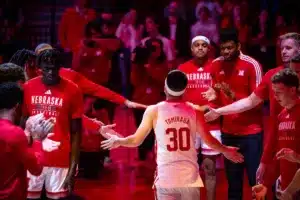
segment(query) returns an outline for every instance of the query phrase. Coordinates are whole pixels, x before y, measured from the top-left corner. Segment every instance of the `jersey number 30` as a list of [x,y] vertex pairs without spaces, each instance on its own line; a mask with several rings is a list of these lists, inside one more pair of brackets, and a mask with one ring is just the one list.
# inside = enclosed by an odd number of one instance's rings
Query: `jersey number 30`
[[167,150],[170,151],[177,151],[178,149],[182,151],[186,151],[190,150],[190,129],[185,127],[183,127],[178,129],[174,128],[170,128],[166,129],[166,134],[171,136],[170,139],[170,144],[167,145]]

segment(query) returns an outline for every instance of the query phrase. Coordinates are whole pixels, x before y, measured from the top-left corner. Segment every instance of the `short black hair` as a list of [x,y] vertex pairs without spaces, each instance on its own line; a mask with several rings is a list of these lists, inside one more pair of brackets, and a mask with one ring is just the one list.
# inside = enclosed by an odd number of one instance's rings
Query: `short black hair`
[[293,57],[290,61],[292,63],[300,63],[300,55],[297,55]]
[[220,32],[220,43],[223,43],[227,42],[232,41],[236,43],[239,43],[238,31],[236,29],[230,28],[224,28],[226,29],[221,29]]
[[23,91],[20,87],[16,82],[7,82],[5,83],[1,83],[0,86],[0,110],[7,109],[11,109],[15,107],[17,105],[22,103],[23,101]]
[[188,79],[185,73],[184,73],[179,70],[173,70],[169,72],[166,79],[166,83],[169,88],[173,91],[177,92],[184,91],[182,90],[186,89],[188,83]]
[[58,67],[60,67],[62,62],[61,61],[60,52],[58,50],[54,49],[47,49],[43,51],[37,56],[37,60],[36,62],[38,67],[41,67],[41,63],[44,62],[48,63],[49,64],[53,64]]
[[33,51],[26,49],[21,49],[23,50],[18,50],[11,58],[9,62],[12,63],[13,63],[19,66],[24,68],[25,65],[28,60],[32,59],[36,59],[35,51],[34,53]]
[[299,78],[296,72],[293,70],[289,68],[287,68],[278,72],[273,76],[271,80],[273,84],[281,83],[288,87],[294,87],[298,88],[299,86]]
[[13,63],[5,63],[0,65],[0,83],[8,82],[12,82],[25,81],[25,77],[23,68]]

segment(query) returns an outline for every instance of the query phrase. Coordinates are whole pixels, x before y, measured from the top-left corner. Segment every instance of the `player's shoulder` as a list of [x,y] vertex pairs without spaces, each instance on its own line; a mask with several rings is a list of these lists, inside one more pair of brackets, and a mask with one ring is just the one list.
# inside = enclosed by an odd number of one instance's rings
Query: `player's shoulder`
[[65,90],[69,91],[70,90],[75,91],[79,90],[79,88],[77,84],[70,80],[66,78],[62,77],[61,78],[61,83],[65,89]]
[[220,56],[218,57],[213,60],[212,59],[212,64],[218,64],[224,61],[224,57],[222,56]]
[[179,65],[177,69],[184,72],[184,70],[186,70],[190,69],[190,68],[192,64],[192,60],[189,60]]
[[248,64],[248,66],[252,66],[256,68],[258,68],[256,67],[260,68],[260,63],[252,57],[244,54],[242,52],[239,57],[239,59],[243,62]]
[[29,87],[33,85],[36,86],[36,84],[40,84],[41,82],[41,76],[40,76],[33,78],[25,82],[23,86],[24,88]]
[[278,67],[268,70],[265,75],[266,76],[272,77],[274,75],[278,72],[282,70],[283,69],[285,68],[282,66],[278,66]]
[[4,123],[6,124],[1,124],[2,128],[1,126],[1,131],[9,133],[9,137],[8,137],[9,139],[11,144],[18,144],[19,142],[24,140],[25,139],[26,139],[25,133],[24,133],[23,129],[13,124],[9,123]]

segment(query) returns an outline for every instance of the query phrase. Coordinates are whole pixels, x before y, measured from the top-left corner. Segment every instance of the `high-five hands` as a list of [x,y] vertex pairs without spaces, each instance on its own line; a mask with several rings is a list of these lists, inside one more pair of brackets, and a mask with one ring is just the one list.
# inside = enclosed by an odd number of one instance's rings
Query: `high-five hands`
[[230,160],[235,163],[240,163],[244,162],[244,158],[242,154],[238,152],[239,148],[235,147],[227,146],[226,149],[225,153],[224,151],[223,154],[228,160]]

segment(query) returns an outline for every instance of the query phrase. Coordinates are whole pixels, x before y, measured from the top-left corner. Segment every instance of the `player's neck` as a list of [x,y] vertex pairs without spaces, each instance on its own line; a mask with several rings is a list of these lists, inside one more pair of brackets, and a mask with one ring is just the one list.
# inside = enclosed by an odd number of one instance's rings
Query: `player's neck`
[[291,109],[296,105],[298,100],[299,100],[298,97],[297,97],[290,99],[290,100],[287,106],[284,107],[289,110],[290,109]]
[[181,101],[182,99],[182,97],[178,97],[168,96],[166,97],[166,101],[172,102],[177,101]]
[[206,55],[205,57],[201,58],[194,57],[193,62],[194,60],[194,62],[199,68],[205,66],[203,65],[207,62],[208,58]]
[[0,112],[0,119],[2,119],[7,120],[13,122],[14,121],[13,112],[12,110],[3,110],[1,111]]
[[60,83],[61,79],[61,77],[58,77],[58,79],[52,82],[50,82],[46,81],[42,76],[42,80],[43,84],[45,84],[47,86],[51,86],[58,85]]

